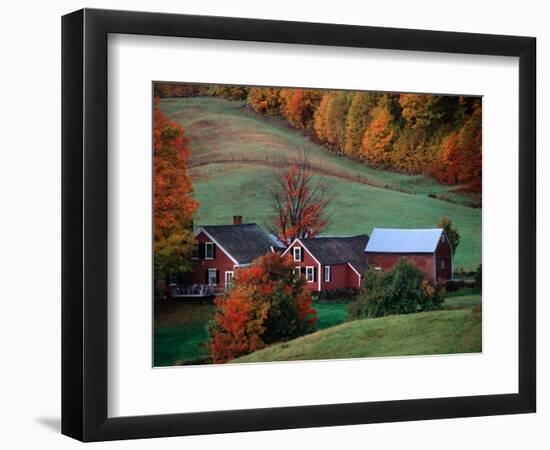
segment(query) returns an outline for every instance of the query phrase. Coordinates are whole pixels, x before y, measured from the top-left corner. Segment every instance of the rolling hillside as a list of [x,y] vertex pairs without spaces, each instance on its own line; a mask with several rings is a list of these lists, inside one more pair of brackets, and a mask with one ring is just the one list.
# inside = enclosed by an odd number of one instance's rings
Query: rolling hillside
[[231,361],[231,363],[240,363],[274,361],[318,360],[390,356],[446,354],[481,352],[481,315],[468,309],[461,309],[404,315],[390,316],[374,319],[366,319],[349,322],[336,326],[284,343],[278,344]]
[[161,108],[164,113],[184,126],[191,148],[190,170],[200,207],[195,224],[229,224],[234,213],[243,215],[246,222],[266,223],[271,212],[268,190],[269,181],[283,159],[295,157],[302,151],[307,151],[311,162],[330,183],[337,198],[332,202],[332,219],[327,234],[349,234],[370,233],[373,227],[434,227],[442,216],[450,217],[462,236],[462,240],[455,257],[455,269],[474,270],[481,261],[481,210],[428,197],[428,193],[446,194],[460,201],[460,195],[424,176],[411,176],[373,169],[347,159],[333,155],[295,130],[289,128],[275,119],[261,117],[245,109],[242,103],[216,98],[180,98],[161,100]]

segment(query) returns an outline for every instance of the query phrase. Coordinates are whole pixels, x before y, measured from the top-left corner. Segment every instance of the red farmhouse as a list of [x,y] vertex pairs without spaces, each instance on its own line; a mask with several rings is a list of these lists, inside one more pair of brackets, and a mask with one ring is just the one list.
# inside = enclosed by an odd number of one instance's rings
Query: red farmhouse
[[205,297],[223,293],[231,284],[236,269],[249,266],[259,256],[276,251],[291,257],[295,265],[295,273],[305,277],[309,289],[315,292],[361,287],[362,279],[367,268],[386,271],[402,260],[408,261],[424,272],[427,280],[433,283],[441,283],[452,279],[453,267],[452,248],[443,229],[390,229],[374,228],[370,240],[367,234],[348,237],[321,237],[296,240],[287,248],[274,236],[268,234],[254,223],[242,224],[242,216],[234,216],[233,225],[207,225],[199,227],[195,232],[197,246],[192,258],[193,270],[182,275],[182,284],[172,283],[170,287],[172,297]]
[[390,229],[374,228],[370,239],[365,249],[366,263],[368,268],[373,268],[384,271],[390,269],[400,261],[405,260],[413,264],[425,273],[426,279],[434,283],[439,283],[451,280],[453,275],[452,258],[452,248],[443,229],[439,228],[433,229]]
[[260,256],[278,249],[279,243],[254,223],[242,224],[242,216],[235,216],[233,225],[207,225],[197,228],[194,234],[197,241],[197,246],[192,258],[193,267],[192,271],[184,274],[184,285],[172,290],[172,296],[195,296],[199,297],[213,295],[223,292],[231,283],[236,269],[249,266],[253,260]]
[[323,291],[350,288],[357,288],[361,286],[362,276],[365,270],[364,249],[369,239],[367,235],[348,237],[320,237],[308,239],[296,239],[282,254],[290,254],[295,264],[295,272],[302,275],[306,278],[308,287],[313,291]]

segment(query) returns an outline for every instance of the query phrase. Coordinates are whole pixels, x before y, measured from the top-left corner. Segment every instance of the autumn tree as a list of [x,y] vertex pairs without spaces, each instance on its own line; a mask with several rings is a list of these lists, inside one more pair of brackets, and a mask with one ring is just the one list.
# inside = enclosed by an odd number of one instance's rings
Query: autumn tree
[[365,131],[362,141],[362,145],[361,156],[368,161],[377,165],[388,166],[392,164],[392,156],[391,154],[396,136],[396,131],[392,122],[392,116],[388,107],[384,105],[381,105],[376,107],[372,114],[372,119]]
[[290,256],[282,257],[277,253],[269,253],[257,259],[251,267],[236,270],[232,288],[229,292],[215,300],[216,311],[213,321],[209,326],[210,340],[209,346],[211,357],[214,363],[224,363],[240,356],[245,355],[273,343],[293,339],[315,330],[316,313],[312,306],[312,299],[304,278],[295,276],[294,265]]
[[442,217],[438,224],[438,228],[443,228],[447,237],[452,248],[453,254],[454,254],[460,242],[460,235],[457,229],[453,225],[452,221],[446,217]]
[[281,89],[275,88],[254,87],[248,92],[247,103],[254,111],[270,115],[280,114],[281,99],[280,96]]
[[465,182],[471,191],[481,192],[482,174],[482,128],[481,123],[482,119],[481,102],[479,99],[473,106],[472,114],[468,115],[459,133],[459,137],[462,153],[461,157],[463,164],[463,173],[459,180],[461,182]]
[[308,238],[315,237],[327,227],[329,219],[327,208],[330,201],[333,197],[328,184],[317,176],[306,155],[303,155],[301,159],[293,161],[284,169],[278,173],[270,189],[270,193],[272,201],[273,216],[268,227],[282,241],[289,244],[296,238]]
[[443,142],[440,159],[432,174],[440,181],[451,184],[464,183],[472,191],[480,192],[482,179],[482,144],[481,121],[481,103],[473,104],[473,109],[471,114],[467,115],[464,124],[460,129],[449,134]]
[[367,124],[370,119],[370,112],[376,105],[376,94],[365,92],[357,92],[353,94],[346,118],[345,129],[345,144],[344,151],[347,156],[358,156],[360,153],[362,140]]
[[400,94],[398,101],[401,110],[401,114],[411,128],[423,130],[428,137],[438,130],[446,131],[451,128],[455,129],[463,123],[464,112],[468,107],[469,101],[463,97],[425,94]]
[[462,151],[460,143],[459,132],[453,131],[443,139],[441,146],[441,153],[439,161],[437,161],[432,172],[435,177],[440,181],[446,183],[453,184],[457,183],[461,179],[463,170],[462,165]]
[[302,119],[304,128],[312,129],[313,128],[315,112],[319,106],[323,95],[323,91],[312,89],[303,90],[302,105]]
[[345,91],[327,91],[323,96],[318,109],[315,114],[314,125],[314,129],[317,136],[320,140],[328,143],[331,148],[341,153],[344,153],[346,130],[346,120],[348,111],[352,97],[352,93]]
[[192,97],[202,95],[207,95],[209,91],[208,85],[200,84],[176,83],[154,82],[154,95],[161,98],[168,97]]
[[225,98],[231,100],[235,100],[239,101],[246,100],[248,96],[249,92],[249,88],[244,86],[226,85],[212,85],[209,90],[209,94],[213,96]]
[[280,96],[282,104],[282,115],[290,124],[299,129],[304,128],[305,124],[304,111],[304,90],[300,89],[284,89],[280,91]]
[[428,139],[424,131],[417,128],[412,128],[407,126],[400,130],[394,142],[391,155],[391,168],[395,170],[411,173],[429,173],[434,163],[439,160],[439,148],[438,141]]
[[328,113],[331,101],[332,101],[332,91],[325,91],[322,97],[318,107],[315,112],[314,116],[314,120],[313,127],[316,137],[322,142],[328,142]]
[[352,97],[350,92],[346,91],[338,91],[332,96],[328,107],[327,116],[327,128],[326,133],[328,142],[340,153],[344,153],[346,130],[346,122],[348,111]]
[[154,146],[153,167],[154,172],[153,181],[154,199],[153,203],[154,217],[154,262],[155,276],[160,277],[165,276],[171,272],[183,271],[189,268],[189,258],[194,242],[192,231],[192,217],[199,205],[192,197],[193,189],[191,180],[187,172],[187,164],[189,155],[188,142],[184,135],[183,128],[175,122],[168,119],[159,108],[159,99],[155,97],[154,110],[154,125],[153,134]]

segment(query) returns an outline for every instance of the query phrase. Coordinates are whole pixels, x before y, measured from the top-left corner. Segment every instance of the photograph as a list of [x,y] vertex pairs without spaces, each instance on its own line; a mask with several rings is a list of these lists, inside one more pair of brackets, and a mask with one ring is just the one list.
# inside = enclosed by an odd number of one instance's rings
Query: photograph
[[362,443],[390,450],[549,449],[550,391],[543,384],[550,371],[550,307],[541,308],[550,292],[543,275],[549,273],[550,185],[550,151],[542,151],[543,142],[550,143],[550,127],[541,126],[540,113],[550,107],[550,35],[544,3],[531,0],[495,9],[489,2],[465,0],[450,9],[433,0],[380,2],[251,2],[247,0],[190,2],[128,0],[73,2],[6,2],[2,15],[3,85],[2,222],[3,370],[0,449],[82,449],[85,442],[98,449],[306,450],[332,450]]
[[153,157],[153,367],[322,360],[397,356],[481,353],[482,345],[482,96],[388,92],[154,81],[152,87]]

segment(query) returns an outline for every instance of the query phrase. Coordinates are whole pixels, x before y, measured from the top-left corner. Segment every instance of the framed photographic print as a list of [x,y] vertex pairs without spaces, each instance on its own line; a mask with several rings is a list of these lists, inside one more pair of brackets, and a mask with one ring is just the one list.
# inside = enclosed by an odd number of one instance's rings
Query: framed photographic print
[[62,17],[63,168],[62,433],[84,441],[92,441],[535,412],[536,400],[535,293],[535,64],[535,38],[356,26],[84,9]]

